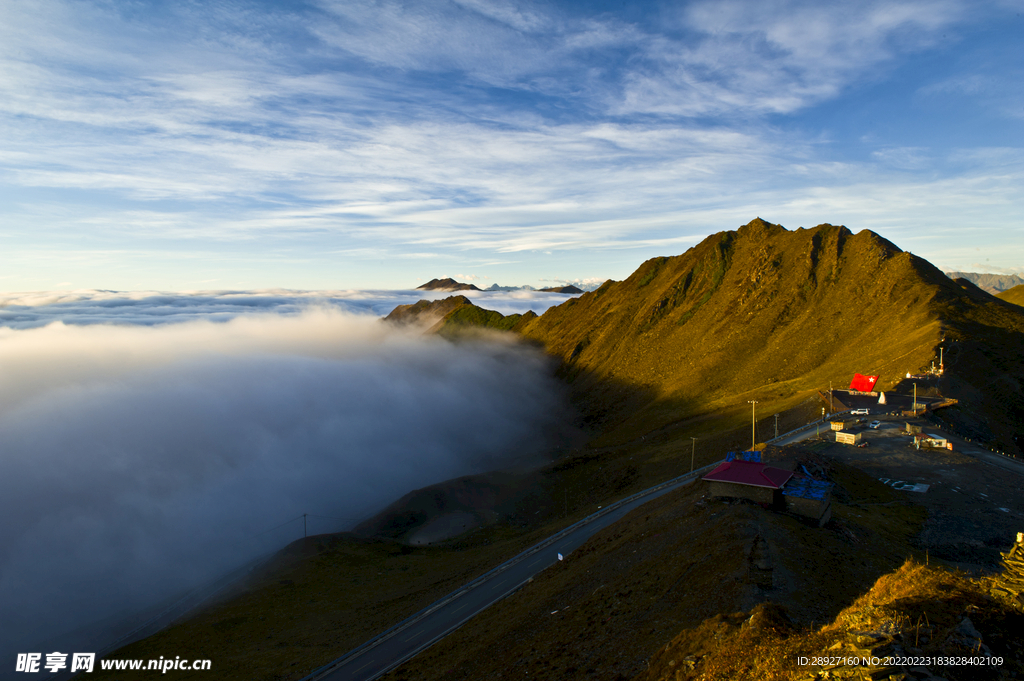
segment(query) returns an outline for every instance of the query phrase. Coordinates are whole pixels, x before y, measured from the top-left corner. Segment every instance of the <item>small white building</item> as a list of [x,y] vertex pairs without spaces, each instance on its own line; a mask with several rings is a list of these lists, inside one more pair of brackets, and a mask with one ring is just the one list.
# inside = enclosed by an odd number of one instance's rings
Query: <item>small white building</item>
[[940,449],[945,449],[950,448],[947,438],[932,434],[923,433],[916,436],[917,442],[919,447],[935,448]]
[[836,431],[836,442],[839,443],[854,445],[860,443],[861,439],[862,433],[858,432],[857,433],[842,431]]

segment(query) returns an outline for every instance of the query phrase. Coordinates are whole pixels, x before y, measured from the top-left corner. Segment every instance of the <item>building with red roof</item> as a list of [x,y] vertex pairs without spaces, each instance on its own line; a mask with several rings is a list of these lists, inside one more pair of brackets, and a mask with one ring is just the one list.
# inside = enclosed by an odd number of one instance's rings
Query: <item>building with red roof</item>
[[779,491],[793,475],[793,472],[754,461],[737,460],[725,461],[701,479],[709,483],[711,496],[745,498],[760,503],[772,504],[779,501]]

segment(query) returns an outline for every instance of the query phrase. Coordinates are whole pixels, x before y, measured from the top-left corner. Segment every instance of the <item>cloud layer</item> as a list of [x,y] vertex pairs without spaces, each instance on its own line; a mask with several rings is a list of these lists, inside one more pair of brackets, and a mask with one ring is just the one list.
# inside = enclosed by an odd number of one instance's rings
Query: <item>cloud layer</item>
[[[559,407],[558,391],[542,358],[513,345],[460,346],[395,332],[374,319],[323,308],[291,315],[249,315],[221,323],[201,321],[155,326],[61,325],[0,332],[0,362],[8,368],[0,388],[0,595],[4,613],[1,635],[6,653],[122,611],[153,604],[256,555],[301,536],[301,522],[264,532],[305,512],[340,519],[363,519],[409,490],[460,475],[492,469],[536,452]],[[312,532],[337,531],[354,522],[315,518],[309,521]]]
[[[111,324],[158,325],[194,320],[227,321],[238,316],[261,312],[295,316],[314,307],[357,314],[384,317],[398,305],[443,298],[457,294],[449,291],[359,291],[304,291],[282,290],[242,291],[212,291],[185,293],[142,291],[131,292],[85,290],[0,294],[0,328],[25,329],[43,326],[56,322],[69,325]],[[540,315],[550,307],[564,302],[574,296],[525,290],[511,292],[471,291],[458,292],[481,306],[507,315],[532,311]],[[581,283],[591,288],[604,281],[590,280]]]

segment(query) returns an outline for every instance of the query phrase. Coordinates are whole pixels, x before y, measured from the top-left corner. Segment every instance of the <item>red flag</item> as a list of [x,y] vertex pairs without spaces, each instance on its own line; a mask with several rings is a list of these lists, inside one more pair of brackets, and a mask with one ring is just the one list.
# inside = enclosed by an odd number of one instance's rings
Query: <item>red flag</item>
[[879,376],[866,376],[856,372],[849,388],[851,391],[872,392]]

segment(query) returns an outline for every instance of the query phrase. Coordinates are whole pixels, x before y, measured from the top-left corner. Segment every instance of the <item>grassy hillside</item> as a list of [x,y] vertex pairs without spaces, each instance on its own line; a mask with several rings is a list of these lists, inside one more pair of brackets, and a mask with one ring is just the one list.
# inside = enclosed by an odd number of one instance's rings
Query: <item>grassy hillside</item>
[[[961,680],[1016,678],[1023,672],[1019,632],[1024,625],[1024,614],[1010,604],[993,601],[983,580],[973,580],[956,571],[909,560],[897,570],[878,579],[874,586],[820,629],[794,626],[785,609],[771,603],[763,603],[749,612],[718,615],[678,635],[651,659],[649,668],[636,677],[636,681],[686,681],[692,679],[731,681],[829,678],[846,679],[937,678]],[[889,656],[949,659],[1003,657],[1001,665],[948,665],[941,662],[886,666],[882,660]],[[878,658],[878,664],[796,664],[800,658]]]
[[[867,230],[853,235],[847,228],[827,225],[793,231],[757,219],[735,231],[715,234],[680,256],[649,259],[623,282],[611,282],[517,326],[523,335],[540,342],[565,363],[565,372],[582,404],[605,428],[603,443],[622,441],[681,422],[695,414],[731,413],[749,409],[748,400],[760,401],[759,410],[779,411],[816,388],[845,385],[855,372],[880,375],[879,388],[890,389],[907,371],[917,372],[937,360],[940,341],[959,341],[959,362],[951,364],[956,377],[948,385],[954,392],[983,403],[993,419],[1020,422],[1024,404],[1013,388],[1024,374],[1019,348],[1024,340],[1024,314],[965,281],[952,281],[935,267]],[[989,429],[1006,452],[1016,447],[1009,430]]]
[[652,655],[688,627],[695,627],[718,614],[745,611],[766,600],[788,603],[792,618],[803,628],[830,620],[872,586],[877,578],[899,567],[914,550],[910,541],[927,515],[922,508],[906,503],[897,492],[858,470],[795,450],[783,456],[798,456],[809,466],[821,465],[840,486],[833,505],[836,521],[825,528],[810,527],[798,518],[769,511],[756,504],[710,498],[706,482],[699,482],[652,501],[602,532],[512,596],[492,606],[445,639],[383,678],[393,681],[424,679],[538,678],[547,679],[626,679],[643,671]]
[[390,323],[403,324],[415,324],[421,326],[429,333],[437,333],[445,337],[453,338],[482,329],[505,331],[515,330],[521,323],[537,317],[536,313],[529,311],[523,314],[514,314],[506,316],[498,312],[478,307],[462,294],[432,301],[421,300],[414,304],[397,306],[384,320]]
[[[548,528],[538,528],[509,540],[503,527],[478,534],[458,551],[428,547],[414,548],[391,541],[359,538],[347,533],[311,537],[295,542],[224,600],[154,635],[120,649],[109,657],[150,659],[182,657],[213,660],[212,669],[202,673],[203,678],[236,681],[297,680],[441,597],[521,550],[544,535]],[[126,679],[125,672],[101,671],[98,666],[87,678]],[[197,673],[171,670],[164,678],[197,678]]]
[[1024,284],[1022,284],[997,294],[997,297],[1007,302],[1024,307]]
[[955,408],[938,412],[939,416],[972,438],[986,443],[994,449],[1019,457],[1024,455],[1024,336],[1024,309],[1003,301],[980,290],[965,280],[956,280],[954,288],[944,287],[931,305],[942,324],[949,342],[945,357],[946,374],[938,385],[943,393],[961,400],[962,404]]

